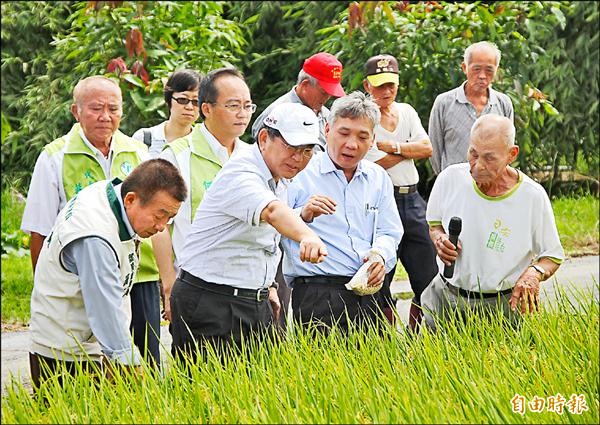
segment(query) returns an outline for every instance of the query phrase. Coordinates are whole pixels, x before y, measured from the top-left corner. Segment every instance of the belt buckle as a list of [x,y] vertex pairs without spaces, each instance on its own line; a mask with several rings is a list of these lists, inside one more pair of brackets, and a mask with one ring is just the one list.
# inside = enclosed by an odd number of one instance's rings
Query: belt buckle
[[397,188],[398,193],[401,194],[405,194],[409,193],[409,187],[399,186]]
[[260,297],[260,293],[261,291],[259,288],[256,293],[256,301],[259,302],[261,301]]

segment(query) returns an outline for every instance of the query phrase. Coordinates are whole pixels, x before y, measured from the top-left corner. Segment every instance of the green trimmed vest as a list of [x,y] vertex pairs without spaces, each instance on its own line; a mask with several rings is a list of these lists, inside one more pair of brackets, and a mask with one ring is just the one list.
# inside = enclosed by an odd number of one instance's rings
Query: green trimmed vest
[[185,238],[191,229],[191,225],[196,211],[206,192],[216,175],[223,168],[220,160],[216,157],[198,124],[189,135],[175,140],[166,145],[163,149],[171,149],[175,157],[179,169],[189,189],[188,197],[180,208],[180,213],[175,217],[172,229],[172,242],[174,254],[177,258],[183,248]]
[[[106,176],[103,169],[97,160],[92,150],[85,143],[79,133],[80,126],[77,122],[66,136],[60,138],[48,144],[44,148],[49,156],[56,154],[61,151],[65,154],[62,161],[62,180],[67,202],[82,189],[100,180],[119,178],[123,181],[131,171],[142,162],[141,154],[147,154],[147,147],[141,142],[127,136],[118,130],[115,132],[111,147],[113,152],[110,175]],[[159,279],[158,269],[154,256],[150,239],[144,239],[140,247],[140,263],[135,282],[155,281]]]
[[100,237],[110,245],[118,259],[122,296],[114,307],[121,310],[124,316],[128,319],[125,325],[127,329],[131,316],[130,299],[129,295],[138,263],[136,244],[129,233],[123,220],[121,207],[111,181],[100,181],[76,196],[72,197],[58,215],[52,230],[45,240],[40,254],[37,271],[34,277],[34,287],[31,298],[31,315],[30,328],[32,344],[32,351],[51,358],[63,358],[67,360],[84,360],[87,355],[93,360],[100,360],[101,348],[91,328],[81,292],[79,277],[65,270],[61,262],[62,249],[74,240],[94,236]]

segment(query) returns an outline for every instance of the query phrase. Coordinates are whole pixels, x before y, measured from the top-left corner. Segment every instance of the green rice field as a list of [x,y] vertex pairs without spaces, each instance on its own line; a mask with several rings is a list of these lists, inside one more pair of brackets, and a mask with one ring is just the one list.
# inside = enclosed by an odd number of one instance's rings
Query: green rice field
[[113,384],[104,379],[96,387],[86,375],[68,381],[63,388],[51,383],[35,397],[18,383],[2,398],[2,423],[598,423],[599,355],[599,300],[590,294],[581,292],[574,295],[559,294],[557,305],[538,314],[525,316],[519,328],[508,327],[499,317],[485,318],[470,315],[465,322],[449,322],[435,334],[424,331],[418,337],[388,327],[380,336],[372,329],[351,332],[346,338],[335,331],[327,336],[312,337],[295,327],[282,342],[250,347],[248,356],[231,356],[222,361],[211,354],[206,363],[190,364],[191,377],[177,364],[171,364],[160,377],[146,371],[142,377],[119,376]]

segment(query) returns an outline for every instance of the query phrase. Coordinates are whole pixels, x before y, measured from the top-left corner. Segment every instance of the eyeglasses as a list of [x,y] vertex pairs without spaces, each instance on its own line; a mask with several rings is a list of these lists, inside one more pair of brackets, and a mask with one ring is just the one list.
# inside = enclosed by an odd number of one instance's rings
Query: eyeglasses
[[191,102],[194,107],[198,107],[199,103],[198,99],[191,99],[182,97],[180,98],[172,97],[173,100],[182,105],[186,105],[190,103]]
[[314,152],[314,146],[309,147],[305,146],[292,146],[286,142],[283,138],[277,137],[276,139],[280,140],[285,148],[287,153],[291,156],[297,153],[301,154],[304,159],[311,158]]
[[224,104],[222,105],[215,102],[208,102],[214,105],[221,106],[233,113],[239,113],[242,109],[246,112],[251,114],[255,112],[257,108],[257,105],[252,103],[253,104],[247,104],[243,105],[240,103],[230,103]]

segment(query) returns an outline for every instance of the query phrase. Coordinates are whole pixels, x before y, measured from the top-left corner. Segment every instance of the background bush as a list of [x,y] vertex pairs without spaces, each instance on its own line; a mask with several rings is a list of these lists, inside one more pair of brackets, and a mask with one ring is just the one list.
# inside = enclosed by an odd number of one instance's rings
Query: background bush
[[[414,106],[426,128],[431,107],[437,95],[461,84],[465,78],[460,66],[465,48],[476,41],[487,40],[497,44],[502,53],[499,75],[493,87],[510,95],[515,109],[515,124],[517,128],[517,141],[521,149],[516,165],[527,174],[549,167],[552,171],[547,189],[552,192],[552,181],[556,181],[561,164],[598,178],[598,115],[599,47],[598,2],[491,2],[451,3],[428,1],[415,4],[407,2],[354,2],[341,15],[339,23],[318,31],[322,37],[321,48],[336,54],[344,64],[344,87],[348,90],[362,89],[363,65],[370,56],[384,52],[390,53],[399,59],[400,71],[399,99]],[[419,161],[421,178],[432,176],[429,161]]]
[[[321,49],[337,55],[344,64],[343,83],[347,91],[361,89],[364,62],[371,55],[388,51],[400,60],[399,100],[415,106],[426,129],[430,110],[436,95],[459,85],[464,79],[460,66],[464,49],[473,42],[486,39],[495,42],[503,53],[500,72],[495,87],[509,95],[514,103],[518,142],[521,148],[517,166],[527,173],[546,169],[547,188],[551,195],[562,166],[592,177],[597,191],[598,159],[599,4],[595,2],[472,2],[466,3],[386,1],[354,2],[275,2],[178,2],[82,1],[78,2],[2,2],[2,186],[9,184],[25,189],[36,158],[44,144],[65,133],[73,123],[68,109],[74,84],[83,77],[112,70],[124,91],[125,113],[121,129],[129,135],[138,128],[158,123],[167,115],[162,102],[162,85],[174,68],[191,67],[203,72],[229,63],[238,66],[246,76],[259,112],[274,99],[292,88],[304,59]],[[432,175],[428,160],[418,161],[423,193],[427,193]]]

